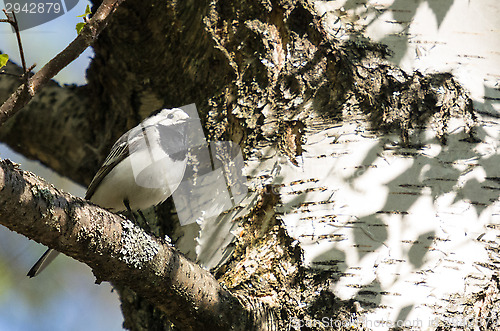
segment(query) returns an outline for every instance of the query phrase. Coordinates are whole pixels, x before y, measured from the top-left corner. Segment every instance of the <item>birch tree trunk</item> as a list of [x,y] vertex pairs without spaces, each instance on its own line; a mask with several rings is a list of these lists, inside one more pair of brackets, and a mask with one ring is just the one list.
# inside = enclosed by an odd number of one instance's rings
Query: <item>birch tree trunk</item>
[[[208,141],[230,140],[241,147],[249,192],[239,205],[214,218],[181,227],[171,200],[156,209],[154,230],[159,237],[169,236],[180,251],[210,271],[222,285],[248,306],[255,306],[254,317],[268,320],[270,330],[347,328],[385,329],[396,326],[430,328],[454,326],[454,322],[496,323],[498,227],[499,220],[498,114],[491,111],[477,113],[467,91],[450,73],[407,72],[388,61],[390,49],[365,37],[358,7],[346,1],[346,8],[327,8],[325,3],[310,1],[176,2],[128,0],[120,7],[94,47],[96,55],[88,71],[88,86],[77,88],[50,87],[1,129],[0,138],[26,155],[38,159],[76,181],[88,184],[115,139],[161,105],[176,107],[195,103]],[[133,330],[162,330],[175,329],[163,311],[126,286],[118,286],[126,328]]]

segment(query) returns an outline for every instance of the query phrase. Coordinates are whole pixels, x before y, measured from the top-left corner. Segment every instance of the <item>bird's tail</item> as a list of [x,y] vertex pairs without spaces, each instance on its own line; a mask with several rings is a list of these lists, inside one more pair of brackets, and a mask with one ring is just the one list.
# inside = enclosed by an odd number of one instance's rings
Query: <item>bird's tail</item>
[[56,258],[59,253],[59,252],[49,248],[40,258],[33,266],[29,271],[27,275],[31,278],[36,276],[42,271]]

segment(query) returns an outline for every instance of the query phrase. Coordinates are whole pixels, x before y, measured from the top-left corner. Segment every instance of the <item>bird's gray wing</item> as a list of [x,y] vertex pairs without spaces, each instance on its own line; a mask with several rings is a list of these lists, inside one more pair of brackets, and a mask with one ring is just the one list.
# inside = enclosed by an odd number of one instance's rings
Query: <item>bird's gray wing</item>
[[[130,130],[118,139],[113,146],[110,153],[97,173],[89,186],[85,198],[90,199],[94,193],[98,185],[103,179],[115,166],[129,155],[129,147],[130,142],[128,142],[129,135],[132,130]],[[49,265],[57,256],[59,252],[49,248],[39,259],[28,272],[27,276],[31,277],[35,277]]]
[[110,154],[106,158],[101,167],[96,174],[92,180],[87,190],[85,198],[87,200],[91,198],[95,192],[98,186],[104,178],[117,164],[125,159],[129,154],[129,137],[131,130],[122,135],[115,143],[111,149]]
[[115,143],[111,149],[111,151],[94,177],[87,190],[85,199],[91,199],[97,188],[107,174],[119,163],[139,149],[144,147],[144,140],[146,136],[146,131],[151,130],[156,130],[160,136],[160,142],[167,153],[175,160],[182,160],[186,157],[185,134],[186,125],[184,123],[167,126],[155,125],[150,125],[146,126],[142,125],[133,128],[121,136]]

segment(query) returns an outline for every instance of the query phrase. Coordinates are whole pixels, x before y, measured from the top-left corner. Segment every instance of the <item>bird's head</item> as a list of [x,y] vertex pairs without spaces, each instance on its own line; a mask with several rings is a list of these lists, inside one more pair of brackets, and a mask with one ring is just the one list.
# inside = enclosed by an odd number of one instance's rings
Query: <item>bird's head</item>
[[169,108],[164,108],[158,110],[154,112],[147,118],[143,122],[144,126],[155,125],[169,126],[183,123],[187,122],[190,118],[186,112],[179,108],[175,108],[167,109]]

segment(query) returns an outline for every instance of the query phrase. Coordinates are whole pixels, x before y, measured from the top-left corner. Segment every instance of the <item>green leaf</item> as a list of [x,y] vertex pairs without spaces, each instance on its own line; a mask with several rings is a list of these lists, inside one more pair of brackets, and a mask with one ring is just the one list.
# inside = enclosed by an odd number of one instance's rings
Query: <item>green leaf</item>
[[91,14],[90,6],[88,4],[85,11],[86,12],[82,15],[76,17],[82,17],[82,18],[87,16],[87,15]]
[[80,17],[84,18],[84,22],[81,22],[76,24],[76,28],[77,34],[81,34],[80,33],[85,25],[86,23],[86,17],[91,14],[91,10],[89,5],[88,4],[85,10],[85,13],[82,15],[76,17]]
[[76,28],[77,34],[80,34],[81,31],[84,27],[86,23],[81,22],[76,24]]
[[87,5],[85,12],[86,15],[90,15],[91,14],[91,10],[89,5]]
[[0,68],[6,65],[9,59],[9,56],[6,54],[0,54]]

